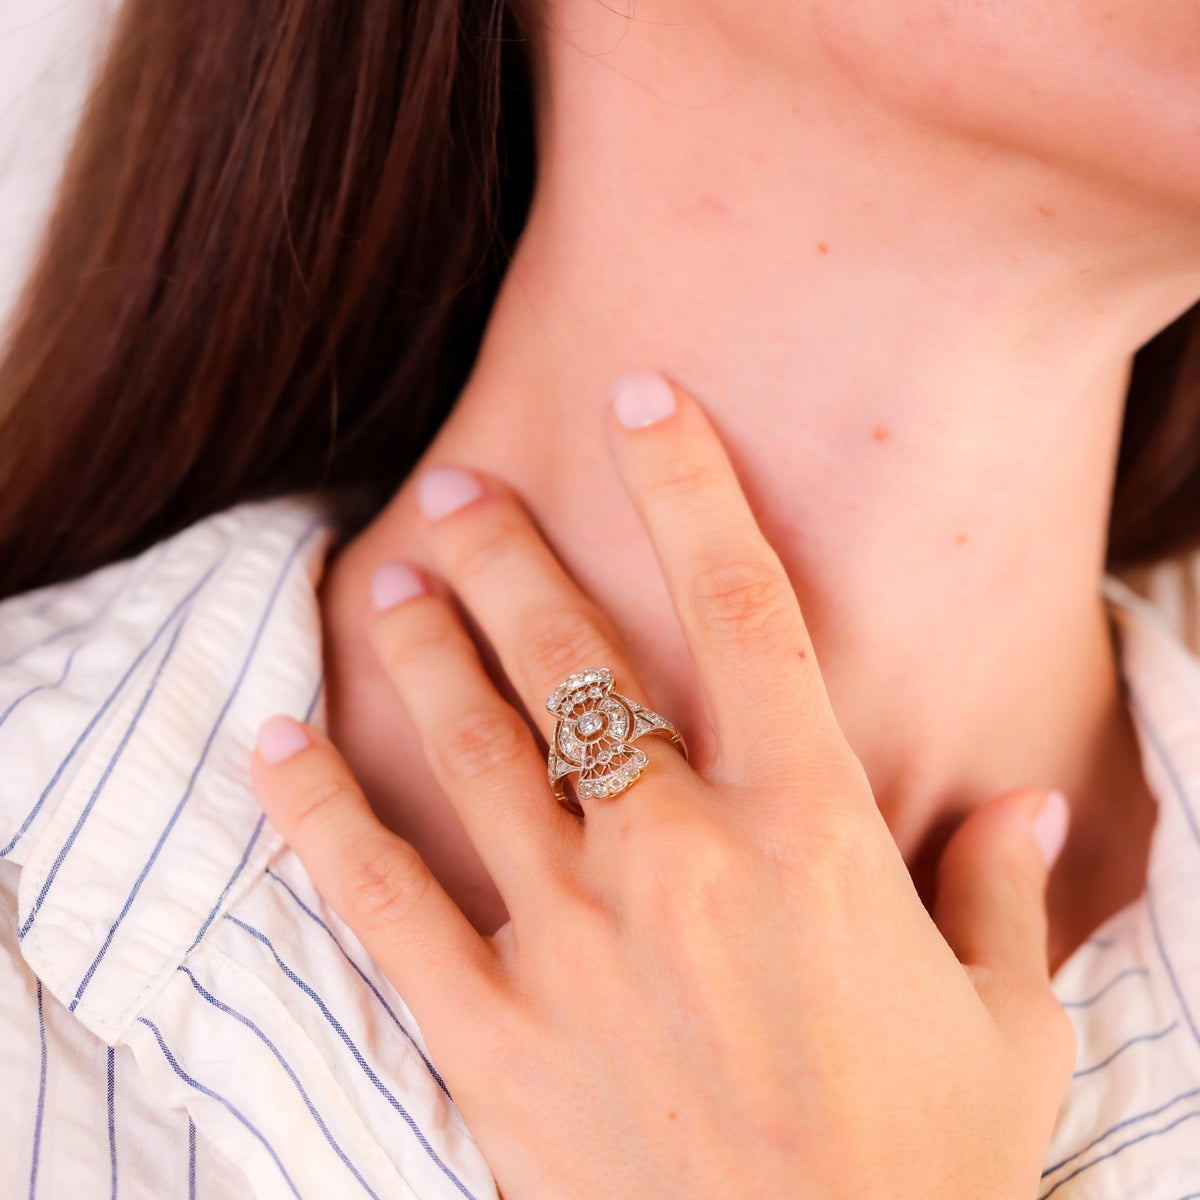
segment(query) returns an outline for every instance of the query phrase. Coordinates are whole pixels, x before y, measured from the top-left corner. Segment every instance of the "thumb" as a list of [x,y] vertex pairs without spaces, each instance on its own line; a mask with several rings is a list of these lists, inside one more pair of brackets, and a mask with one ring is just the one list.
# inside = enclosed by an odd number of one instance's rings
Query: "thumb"
[[1070,819],[1069,807],[1063,793],[1024,789],[1003,794],[980,807],[967,818],[946,847],[940,862],[934,916],[941,933],[964,965],[985,967],[993,971],[1045,980],[1049,978],[1045,892],[1048,875],[1064,844]]

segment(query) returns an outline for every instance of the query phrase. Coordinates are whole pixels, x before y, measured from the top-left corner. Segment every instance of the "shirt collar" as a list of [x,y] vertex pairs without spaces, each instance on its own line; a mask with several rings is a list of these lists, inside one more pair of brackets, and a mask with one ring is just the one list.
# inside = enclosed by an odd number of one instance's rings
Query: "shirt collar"
[[1161,610],[1114,575],[1106,578],[1103,587],[1119,642],[1122,676],[1139,743],[1143,772],[1158,804],[1143,902],[1158,955],[1196,1041],[1200,1044],[1200,661],[1185,647]]
[[[80,634],[57,638],[56,652],[25,653],[26,663],[43,660],[44,685],[16,709],[0,736],[15,737],[43,722],[47,732],[34,786],[0,786],[0,838],[22,867],[18,896],[18,936],[25,957],[46,986],[94,1033],[112,1042],[205,934],[211,923],[259,877],[279,845],[250,790],[249,762],[259,724],[277,711],[318,722],[321,672],[319,612],[315,592],[331,528],[319,503],[308,498],[289,499],[235,509],[199,523],[133,563],[110,569],[112,599]],[[75,655],[65,671],[53,661]]]

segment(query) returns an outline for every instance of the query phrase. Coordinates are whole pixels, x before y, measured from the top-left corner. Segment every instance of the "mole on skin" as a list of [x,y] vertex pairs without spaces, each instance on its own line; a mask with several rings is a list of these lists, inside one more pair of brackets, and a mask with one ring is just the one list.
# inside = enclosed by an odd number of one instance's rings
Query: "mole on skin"
[[873,431],[873,437],[876,442],[884,442],[890,438],[890,431],[884,424],[878,424]]

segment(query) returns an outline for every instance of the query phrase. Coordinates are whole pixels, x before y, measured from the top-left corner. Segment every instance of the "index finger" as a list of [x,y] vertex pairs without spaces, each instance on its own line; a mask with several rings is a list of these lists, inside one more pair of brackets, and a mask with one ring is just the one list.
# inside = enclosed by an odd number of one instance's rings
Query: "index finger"
[[762,533],[717,434],[695,401],[654,372],[638,371],[622,377],[613,388],[611,431],[617,464],[656,552],[716,724],[721,761],[745,769],[761,759],[760,744],[780,745],[780,737],[811,744],[813,737],[840,737],[796,594],[779,558]]

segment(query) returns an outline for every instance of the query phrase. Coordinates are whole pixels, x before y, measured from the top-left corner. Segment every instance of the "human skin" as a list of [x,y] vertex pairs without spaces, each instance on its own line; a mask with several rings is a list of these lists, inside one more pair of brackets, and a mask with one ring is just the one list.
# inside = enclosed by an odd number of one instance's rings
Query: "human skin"
[[[648,543],[599,436],[609,381],[631,366],[654,365],[690,387],[711,415],[800,598],[838,720],[921,892],[931,899],[934,866],[948,830],[992,795],[1030,782],[1065,789],[1073,804],[1072,834],[1049,888],[1051,961],[1058,964],[1100,921],[1141,892],[1153,813],[1098,591],[1124,389],[1133,350],[1200,295],[1200,63],[1192,53],[1200,7],[1082,1],[1023,6],[912,1],[639,3],[632,19],[591,0],[548,5],[539,57],[539,181],[534,207],[466,391],[424,461],[476,465],[515,486],[566,566],[609,615],[656,704],[682,727],[701,762],[714,748],[695,675]],[[507,914],[481,859],[425,763],[410,717],[377,662],[361,619],[373,569],[394,555],[431,565],[409,481],[379,518],[333,562],[323,589],[330,731],[387,823],[410,839],[480,930],[496,929]],[[543,627],[538,637],[569,660],[571,630]]]
[[[1049,987],[1042,888],[1067,829],[1065,798],[1018,790],[975,810],[942,856],[936,926],[925,910],[823,689],[817,658],[786,573],[758,529],[727,459],[698,407],[645,373],[625,380],[614,401],[614,454],[659,558],[708,706],[719,752],[699,774],[661,740],[641,739],[651,762],[628,791],[600,798],[581,790],[582,824],[555,802],[531,728],[490,680],[451,596],[404,563],[383,563],[374,578],[374,617],[363,614],[381,663],[416,722],[429,763],[481,853],[512,917],[491,939],[478,935],[413,850],[380,823],[329,740],[284,716],[264,725],[253,764],[256,793],[327,899],[402,993],[506,1200],[813,1198],[1022,1200],[1035,1195],[1051,1128],[1074,1062],[1071,1025]],[[443,468],[420,482],[426,541],[440,574],[496,648],[507,677],[531,714],[560,678],[524,633],[550,610],[573,621],[591,664],[608,664],[624,688],[645,692],[603,617],[563,573],[510,491]],[[542,710],[536,721],[549,737],[555,719]]]

